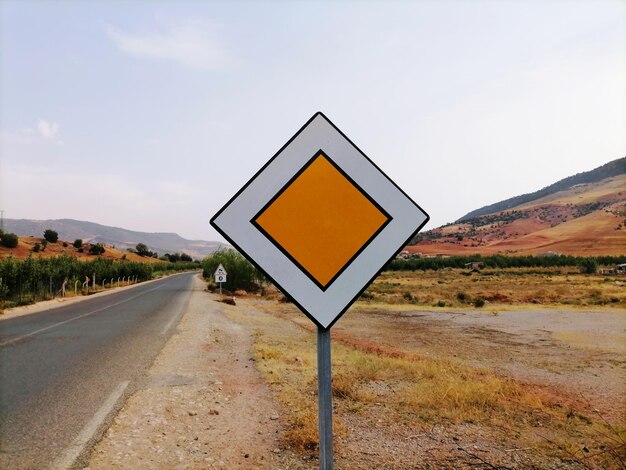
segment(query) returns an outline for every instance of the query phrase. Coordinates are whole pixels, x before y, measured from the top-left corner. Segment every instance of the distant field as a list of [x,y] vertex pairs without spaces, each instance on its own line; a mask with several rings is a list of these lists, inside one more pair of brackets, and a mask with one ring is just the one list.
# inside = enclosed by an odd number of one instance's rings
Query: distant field
[[392,271],[384,272],[377,278],[362,297],[362,301],[372,303],[417,305],[425,307],[452,307],[465,308],[474,306],[480,298],[485,302],[481,307],[487,309],[518,308],[541,305],[550,306],[589,306],[626,307],[626,276],[611,276],[582,274],[578,268],[510,268],[508,269],[485,269],[478,273],[471,273],[467,270],[455,269],[410,272]]

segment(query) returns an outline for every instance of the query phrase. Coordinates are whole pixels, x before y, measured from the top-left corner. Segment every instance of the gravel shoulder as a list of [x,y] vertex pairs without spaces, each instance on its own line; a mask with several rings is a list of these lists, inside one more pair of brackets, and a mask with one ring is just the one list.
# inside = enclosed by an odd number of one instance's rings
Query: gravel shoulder
[[217,296],[207,293],[201,280],[196,279],[187,311],[174,334],[155,361],[145,381],[126,403],[103,438],[93,449],[89,469],[133,468],[156,469],[236,468],[242,469],[277,468],[275,462],[279,457],[278,440],[281,430],[279,411],[267,386],[254,366],[252,359],[252,335],[223,314],[223,304],[217,301]]

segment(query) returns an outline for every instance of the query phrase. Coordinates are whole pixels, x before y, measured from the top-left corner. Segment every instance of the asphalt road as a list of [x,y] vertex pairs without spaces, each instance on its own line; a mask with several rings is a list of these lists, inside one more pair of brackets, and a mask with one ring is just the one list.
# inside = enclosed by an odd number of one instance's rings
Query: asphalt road
[[124,398],[137,387],[156,356],[174,330],[188,302],[195,273],[184,273],[104,296],[96,295],[82,302],[0,322],[0,469],[37,469],[79,467],[90,448],[106,429],[116,410],[123,404]]

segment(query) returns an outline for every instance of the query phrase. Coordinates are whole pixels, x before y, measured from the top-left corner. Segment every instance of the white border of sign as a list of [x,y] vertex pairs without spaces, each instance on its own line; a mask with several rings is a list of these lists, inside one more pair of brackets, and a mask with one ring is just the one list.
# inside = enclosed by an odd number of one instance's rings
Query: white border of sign
[[[429,220],[429,216],[396,185],[335,126],[319,111],[283,147],[211,220],[211,225],[271,279],[285,294],[289,295],[305,314],[323,329],[330,328],[375,278],[383,268]],[[250,222],[257,214],[320,149],[327,154],[340,168],[391,216],[391,220],[384,228],[344,270],[338,278],[324,291],[319,287],[275,245]]]

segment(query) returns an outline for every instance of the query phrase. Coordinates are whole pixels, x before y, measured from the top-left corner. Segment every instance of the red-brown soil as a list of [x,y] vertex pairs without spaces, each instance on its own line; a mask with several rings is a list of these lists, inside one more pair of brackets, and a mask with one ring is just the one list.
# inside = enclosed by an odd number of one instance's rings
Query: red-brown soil
[[520,255],[539,254],[550,252],[582,256],[626,254],[626,174],[591,184],[580,185],[508,210],[475,218],[463,223],[453,224],[426,232],[419,243],[406,248],[408,252],[426,255],[464,255],[477,253],[485,255],[502,254]]
[[[31,255],[34,258],[44,258],[67,255],[86,260],[93,259],[97,256],[89,255],[89,250],[90,244],[84,244],[82,253],[72,246],[73,242],[60,240],[55,243],[48,243],[46,247],[38,252],[33,251],[34,246],[38,243],[42,245],[43,238],[27,236],[20,236],[17,247],[11,249],[0,245],[0,258],[5,258],[11,256],[20,259],[24,259]],[[114,247],[104,244],[105,252],[99,257],[113,259],[125,259],[130,261],[147,262],[158,262],[159,260],[152,258],[142,257],[135,253],[119,250]]]

